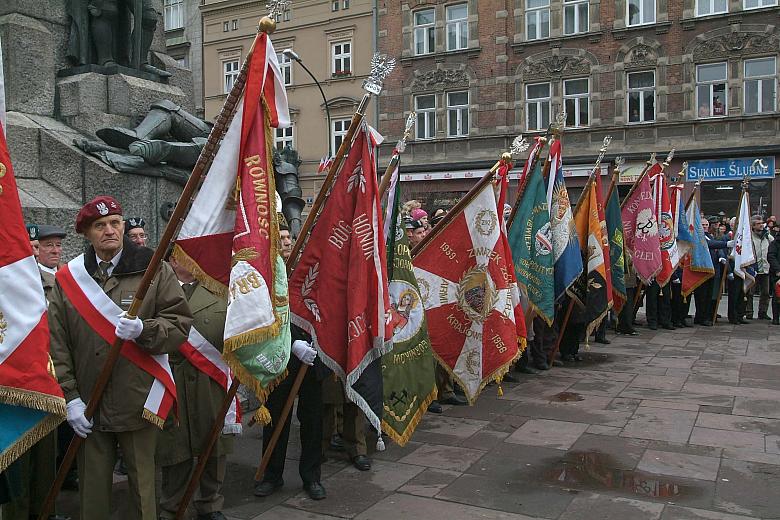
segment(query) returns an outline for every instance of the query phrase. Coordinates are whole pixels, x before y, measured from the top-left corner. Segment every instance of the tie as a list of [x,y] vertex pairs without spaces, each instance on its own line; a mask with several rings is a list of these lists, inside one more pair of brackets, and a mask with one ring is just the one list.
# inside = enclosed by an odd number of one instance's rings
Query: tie
[[111,266],[111,262],[101,261],[99,264],[100,276],[103,281],[106,281],[109,277],[109,270]]
[[191,298],[195,288],[195,284],[193,283],[186,283],[182,285],[182,288],[184,292],[187,299],[188,300]]

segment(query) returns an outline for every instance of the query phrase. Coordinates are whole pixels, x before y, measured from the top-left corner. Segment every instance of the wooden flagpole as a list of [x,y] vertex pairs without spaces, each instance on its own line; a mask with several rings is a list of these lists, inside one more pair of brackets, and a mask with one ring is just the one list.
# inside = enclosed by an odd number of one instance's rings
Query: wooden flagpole
[[[126,314],[128,318],[135,318],[157,271],[180,225],[184,218],[202,177],[212,162],[222,138],[226,132],[235,114],[243,92],[254,47],[264,28],[261,22],[260,28],[239,74],[219,114],[189,178],[184,187],[152,258],[136,291],[132,302]],[[111,347],[91,394],[84,414],[87,419],[91,419],[97,410],[104,392],[120,355],[123,340],[117,338]],[[38,519],[47,520],[54,506],[56,498],[82,444],[85,440],[78,436],[74,436],[59,468],[55,479],[44,501]]]
[[[287,261],[287,272],[291,273],[299,258],[315,220],[322,208],[344,160],[351,147],[355,135],[363,119],[366,108],[372,96],[381,94],[382,82],[395,66],[395,59],[389,59],[376,52],[371,59],[371,73],[368,79],[364,82],[363,87],[366,91],[353,117],[347,133],[341,143],[335,157],[330,166],[328,174],[315,200]],[[255,475],[255,481],[259,481],[263,476],[290,412],[303,380],[310,366],[302,363],[297,374],[283,408],[281,415],[277,421],[267,447],[263,450],[263,454]]]

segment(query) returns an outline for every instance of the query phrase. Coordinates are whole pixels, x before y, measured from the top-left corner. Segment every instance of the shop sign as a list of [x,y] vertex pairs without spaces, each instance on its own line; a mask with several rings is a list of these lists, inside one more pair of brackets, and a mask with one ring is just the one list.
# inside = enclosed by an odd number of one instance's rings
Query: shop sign
[[637,181],[647,165],[645,162],[633,162],[624,164],[620,170],[618,182],[621,184],[633,184]]
[[747,174],[751,179],[774,178],[775,174],[775,157],[767,157],[689,161],[686,179],[688,181],[695,182],[701,177],[703,181],[741,180]]
[[[402,173],[400,179],[403,182],[416,181],[431,181],[442,180],[465,179],[480,179],[487,171],[469,170],[459,170],[461,171],[438,172]],[[573,166],[571,167],[564,165],[563,169],[564,177],[586,177],[590,175],[593,166]],[[509,174],[509,180],[519,180],[522,172],[522,163],[519,163]],[[602,164],[602,176],[609,172],[609,164]]]

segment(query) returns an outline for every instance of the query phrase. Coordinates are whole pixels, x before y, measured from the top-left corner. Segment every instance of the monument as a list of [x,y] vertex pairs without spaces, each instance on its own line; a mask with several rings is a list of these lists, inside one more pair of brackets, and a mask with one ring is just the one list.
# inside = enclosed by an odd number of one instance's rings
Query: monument
[[[0,36],[4,58],[7,110],[7,136],[26,220],[40,224],[50,223],[69,227],[65,245],[67,257],[82,251],[83,243],[72,227],[79,206],[99,194],[115,195],[125,207],[125,214],[144,217],[153,246],[164,228],[172,205],[177,201],[183,183],[210,129],[208,124],[193,116],[192,74],[165,53],[161,0],[3,0],[0,4]],[[123,133],[137,138],[122,141]],[[161,129],[148,128],[157,124],[168,125]]]

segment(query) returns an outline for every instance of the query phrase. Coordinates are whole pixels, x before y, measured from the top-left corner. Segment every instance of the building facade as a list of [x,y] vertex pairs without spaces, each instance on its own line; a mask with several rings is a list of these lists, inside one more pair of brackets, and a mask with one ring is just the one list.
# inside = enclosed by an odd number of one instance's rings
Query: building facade
[[777,91],[780,50],[780,8],[777,0],[614,0],[417,0],[384,2],[380,4],[378,42],[380,50],[400,59],[400,67],[388,78],[380,105],[380,131],[392,141],[400,135],[410,110],[418,112],[414,136],[402,158],[402,187],[405,197],[422,199],[431,207],[453,203],[475,182],[519,134],[529,137],[543,133],[555,116],[565,111],[564,164],[574,198],[585,181],[605,136],[613,136],[607,159],[622,155],[635,173],[654,151],[664,157],[673,146],[677,150],[670,171],[677,174],[686,160],[692,170],[706,176],[701,198],[704,212],[735,214],[743,172],[752,172],[751,197],[755,212],[780,213],[780,181],[773,181],[780,154],[780,138]]
[[[296,0],[278,18],[277,29],[272,38],[285,80],[293,127],[276,130],[275,142],[278,149],[289,146],[297,151],[302,162],[299,170],[304,196],[309,202],[321,185],[324,175],[316,173],[321,159],[328,155],[330,148],[334,154],[347,131],[351,118],[363,95],[362,82],[368,76],[370,60],[375,47],[375,13],[373,0]],[[213,119],[218,113],[256,34],[257,21],[266,13],[262,2],[243,0],[205,0],[202,7],[204,34],[203,50],[205,109],[207,119]],[[323,94],[303,67],[284,51],[291,48],[321,85]],[[330,126],[324,96],[330,113]],[[375,118],[368,114],[368,120],[373,123]],[[372,115],[377,109],[370,107]]]
[[202,50],[203,46],[201,13],[199,8],[200,0],[163,0],[163,14],[166,51],[170,56],[178,61],[180,65],[192,71],[194,107],[196,115],[204,118],[203,87]]

